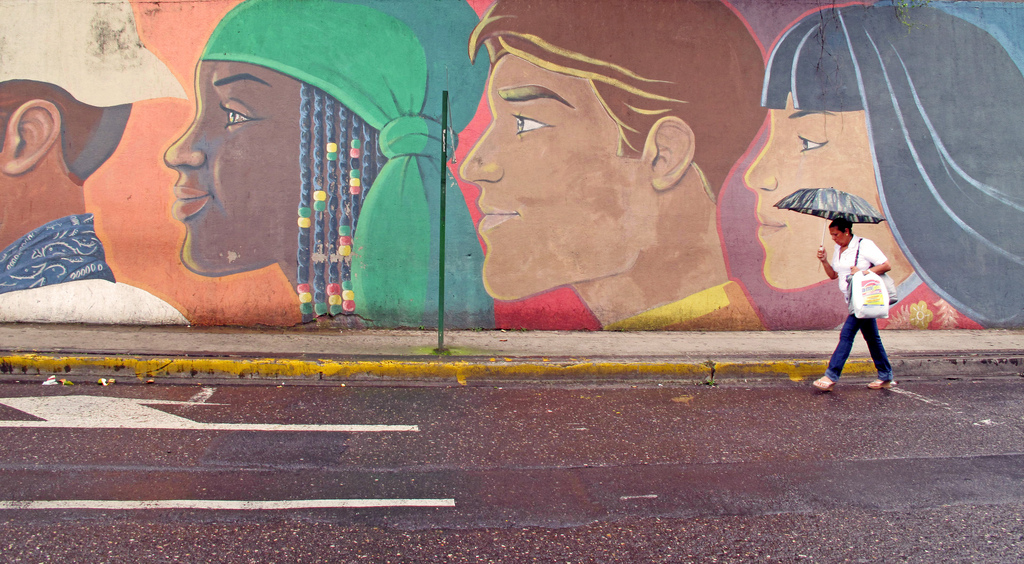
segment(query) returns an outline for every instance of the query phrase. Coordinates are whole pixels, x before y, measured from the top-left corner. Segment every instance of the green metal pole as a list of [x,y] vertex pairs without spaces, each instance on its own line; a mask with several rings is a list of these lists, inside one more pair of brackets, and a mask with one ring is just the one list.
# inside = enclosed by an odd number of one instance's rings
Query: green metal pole
[[438,342],[437,351],[440,355],[445,351],[444,344],[445,281],[446,243],[446,206],[448,127],[448,91],[444,90],[442,94],[441,133],[442,141],[441,164],[440,209],[440,230],[438,284]]

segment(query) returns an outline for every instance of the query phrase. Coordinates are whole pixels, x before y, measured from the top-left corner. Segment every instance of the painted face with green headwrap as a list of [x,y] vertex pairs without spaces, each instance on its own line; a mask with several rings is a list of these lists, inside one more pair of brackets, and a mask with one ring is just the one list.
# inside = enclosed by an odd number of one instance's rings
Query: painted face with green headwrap
[[[166,164],[179,172],[173,213],[188,228],[181,259],[193,272],[217,277],[278,264],[295,287],[306,320],[321,315],[355,315],[374,326],[414,326],[436,324],[437,314],[441,90],[450,88],[454,100],[452,126],[460,129],[470,120],[480,98],[488,69],[469,67],[464,52],[465,41],[476,22],[475,13],[459,0],[433,2],[248,0],[229,12],[213,32],[196,72],[197,112],[191,128],[166,152]],[[448,190],[447,255],[459,258],[446,269],[447,313],[454,326],[489,326],[493,324],[492,303],[479,281],[482,255],[464,199],[458,190]]]

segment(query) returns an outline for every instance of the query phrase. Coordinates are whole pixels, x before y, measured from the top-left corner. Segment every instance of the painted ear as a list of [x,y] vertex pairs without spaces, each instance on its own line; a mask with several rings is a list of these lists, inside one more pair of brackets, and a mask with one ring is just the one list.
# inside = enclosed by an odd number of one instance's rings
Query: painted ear
[[694,133],[686,122],[675,116],[661,118],[651,129],[646,140],[642,157],[645,164],[649,166],[652,174],[651,184],[654,189],[660,191],[669,190],[678,184],[692,163],[695,147]]
[[36,99],[22,104],[10,117],[4,136],[3,149],[0,153],[0,172],[9,176],[18,176],[34,169],[61,139],[61,116],[57,107],[52,102]]

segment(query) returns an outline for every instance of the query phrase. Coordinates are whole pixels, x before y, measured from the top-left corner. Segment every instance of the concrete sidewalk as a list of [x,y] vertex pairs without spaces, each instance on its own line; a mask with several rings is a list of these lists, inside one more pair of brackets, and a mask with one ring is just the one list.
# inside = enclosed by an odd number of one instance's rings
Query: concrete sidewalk
[[[226,380],[269,383],[294,382],[317,383],[446,384],[581,383],[718,382],[783,378],[799,381],[820,377],[838,338],[838,331],[738,332],[586,332],[448,331],[444,339],[452,354],[440,357],[431,353],[437,345],[437,332],[408,330],[264,329],[0,324],[0,380],[36,381],[54,374],[70,380],[93,381],[100,377],[114,377],[125,383],[146,381],[206,383]],[[1021,376],[1024,371],[1024,330],[956,331],[883,331],[882,338],[898,378],[990,377]],[[874,370],[863,341],[858,340],[843,375],[873,379]]]

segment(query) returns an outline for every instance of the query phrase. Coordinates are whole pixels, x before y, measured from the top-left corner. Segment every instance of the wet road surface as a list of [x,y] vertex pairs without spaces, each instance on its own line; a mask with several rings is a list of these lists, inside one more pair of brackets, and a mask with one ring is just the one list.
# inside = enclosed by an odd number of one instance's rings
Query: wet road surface
[[0,561],[361,561],[657,561],[661,562],[774,560],[939,561],[935,550],[953,559],[1010,563],[1024,556],[1024,389],[1019,379],[904,382],[894,390],[872,391],[852,381],[827,394],[810,391],[808,385],[498,388],[287,386],[0,385]]

